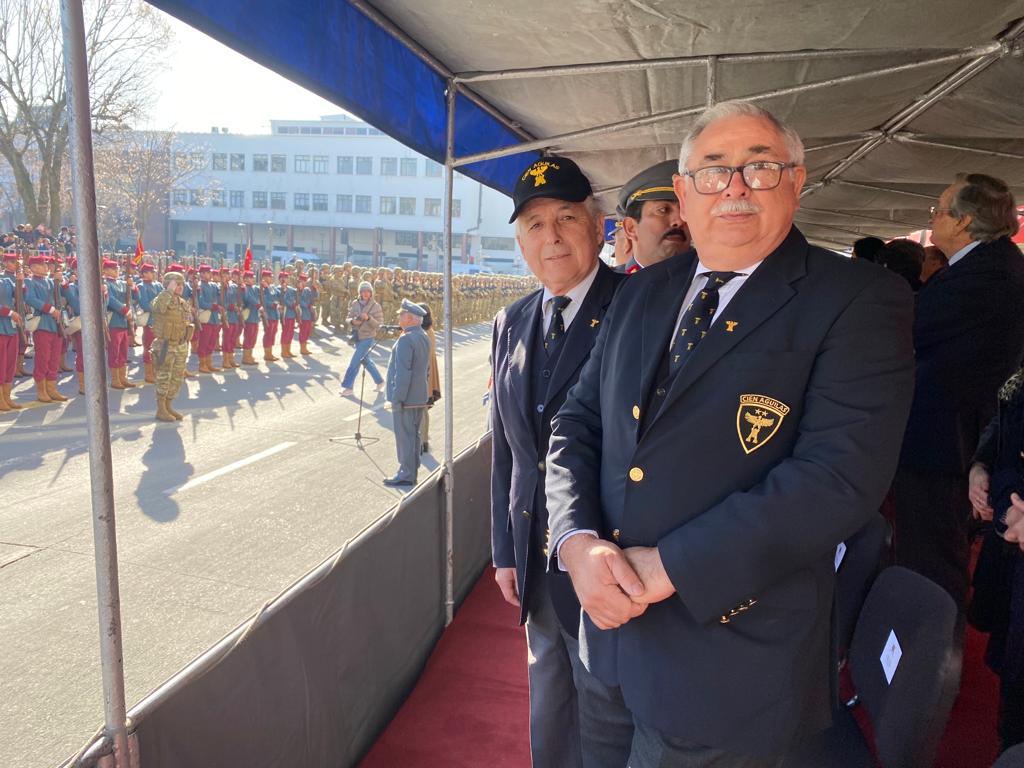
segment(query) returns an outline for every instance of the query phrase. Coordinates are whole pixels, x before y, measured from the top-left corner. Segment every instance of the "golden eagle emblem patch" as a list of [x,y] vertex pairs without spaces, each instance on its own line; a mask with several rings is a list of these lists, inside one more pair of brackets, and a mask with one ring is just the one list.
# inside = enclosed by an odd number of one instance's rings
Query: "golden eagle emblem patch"
[[521,180],[525,181],[528,176],[533,176],[535,187],[541,186],[547,183],[546,174],[549,169],[560,170],[560,166],[554,163],[544,160],[540,160],[531,165],[523,175]]
[[737,413],[737,431],[743,451],[748,455],[764,445],[778,432],[784,418],[792,410],[785,404],[768,396],[753,394],[746,394],[740,396],[740,404]]

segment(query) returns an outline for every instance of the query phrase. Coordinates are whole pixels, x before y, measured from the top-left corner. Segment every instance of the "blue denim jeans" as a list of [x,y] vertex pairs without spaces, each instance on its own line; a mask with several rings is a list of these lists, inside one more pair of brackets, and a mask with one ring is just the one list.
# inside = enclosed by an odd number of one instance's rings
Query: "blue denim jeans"
[[343,388],[348,389],[353,387],[358,369],[361,363],[369,373],[375,384],[379,384],[384,380],[368,354],[374,343],[373,337],[358,342],[342,382]]

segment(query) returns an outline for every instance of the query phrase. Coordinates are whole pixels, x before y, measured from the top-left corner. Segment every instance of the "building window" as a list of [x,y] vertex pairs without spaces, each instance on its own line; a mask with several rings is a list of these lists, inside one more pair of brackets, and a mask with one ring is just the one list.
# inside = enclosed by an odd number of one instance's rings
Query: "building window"
[[245,171],[245,154],[241,153],[232,153],[230,156],[230,171]]
[[380,196],[380,215],[394,215],[396,212],[396,198],[392,196]]
[[182,189],[175,189],[172,193],[172,205],[188,205],[188,190]]
[[416,158],[401,158],[400,163],[400,175],[402,176],[413,177],[417,175],[417,162]]
[[353,197],[349,194],[338,194],[336,197],[336,211],[343,213],[352,213],[353,209]]
[[355,195],[355,213],[364,213],[368,214],[372,212],[372,197],[367,195]]
[[425,162],[425,176],[430,177],[441,177],[443,166],[431,160],[427,159]]
[[191,162],[192,170],[203,170],[206,166],[206,155],[202,152],[191,152]]
[[324,155],[315,155],[313,158],[313,173],[318,174],[326,174],[327,170],[328,156]]
[[294,193],[293,198],[293,208],[296,210],[309,210],[309,193]]
[[337,174],[353,175],[353,156],[337,156]]
[[440,217],[442,212],[441,205],[441,200],[438,198],[426,198],[424,201],[424,216],[433,217]]
[[294,159],[294,172],[299,173],[309,173],[310,169],[310,155],[296,155]]
[[284,210],[286,206],[285,193],[281,192],[272,192],[270,200],[271,204],[271,209],[276,210]]
[[244,207],[244,191],[230,190],[229,206],[233,208],[240,208]]
[[218,170],[222,171],[227,169],[227,157],[226,153],[213,153],[212,158],[212,170]]
[[263,209],[267,208],[267,191],[252,191],[252,207]]
[[328,209],[328,198],[327,194],[320,194],[314,193],[312,196],[312,211],[321,211],[326,212]]
[[214,207],[225,207],[225,198],[224,191],[220,189],[215,189],[210,191],[210,204]]
[[491,237],[483,236],[481,239],[481,247],[486,250],[514,251],[514,238],[508,237]]
[[412,197],[401,197],[399,201],[399,211],[400,215],[416,215],[416,198]]
[[397,174],[398,162],[396,157],[380,157],[380,175],[385,176],[396,176]]
[[361,156],[356,158],[356,175],[372,175],[372,157],[367,157]]
[[253,170],[265,172],[268,170],[268,156],[265,154],[257,154],[253,156]]
[[398,246],[418,246],[418,232],[412,231],[395,231],[395,244]]
[[461,199],[453,199],[452,204],[452,214],[453,218],[461,218]]
[[202,191],[191,188],[188,192],[189,196],[189,206],[204,206]]
[[286,155],[280,154],[271,155],[271,172],[280,173],[286,172]]
[[321,127],[303,126],[299,129],[300,134],[307,135],[321,135]]

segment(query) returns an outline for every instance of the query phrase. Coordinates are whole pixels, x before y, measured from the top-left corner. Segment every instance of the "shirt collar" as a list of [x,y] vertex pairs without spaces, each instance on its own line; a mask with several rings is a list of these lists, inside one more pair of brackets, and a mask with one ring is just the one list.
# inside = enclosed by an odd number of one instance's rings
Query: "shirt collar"
[[[595,259],[595,264],[587,276],[564,294],[566,297],[570,298],[572,302],[578,306],[586,296],[595,278],[600,265],[600,261]],[[542,307],[546,307],[549,300],[556,296],[545,286],[542,298]]]
[[[731,270],[740,275],[749,276],[763,263],[764,259],[763,259],[743,269]],[[698,264],[695,277],[717,270],[713,270],[699,261],[699,255],[698,257]]]
[[972,241],[972,242],[960,249],[949,258],[948,266],[951,267],[971,252],[974,248],[980,244],[980,241]]

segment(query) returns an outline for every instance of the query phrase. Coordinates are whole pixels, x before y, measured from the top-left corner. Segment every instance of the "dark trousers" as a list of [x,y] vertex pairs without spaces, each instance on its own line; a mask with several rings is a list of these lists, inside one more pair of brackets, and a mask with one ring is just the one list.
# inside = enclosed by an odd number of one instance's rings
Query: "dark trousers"
[[606,685],[580,666],[582,673],[576,675],[576,685],[579,692],[580,722],[584,768],[777,768],[782,765],[783,758],[756,757],[691,743],[661,732],[636,720],[626,706],[619,688]]
[[969,581],[969,532],[970,510],[966,475],[922,471],[900,466],[893,485],[896,517],[894,536],[895,562],[927,577],[946,590],[953,598],[962,614],[965,610]]
[[1003,680],[1000,685],[1000,699],[997,729],[1003,751],[1017,744],[1024,743],[1024,681],[1010,682]]

